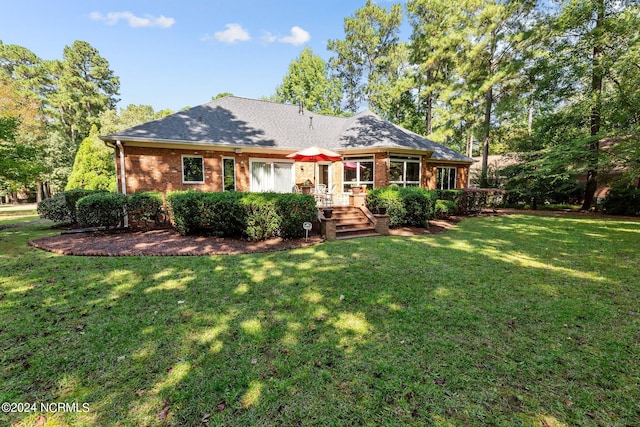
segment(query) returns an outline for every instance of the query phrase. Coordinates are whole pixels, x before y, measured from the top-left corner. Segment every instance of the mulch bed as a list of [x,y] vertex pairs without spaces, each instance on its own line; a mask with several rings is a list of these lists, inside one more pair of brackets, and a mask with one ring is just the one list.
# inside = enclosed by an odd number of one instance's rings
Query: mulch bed
[[[252,253],[285,250],[310,246],[318,244],[324,241],[320,236],[314,235],[310,236],[307,242],[304,238],[286,240],[278,238],[257,242],[253,242],[241,239],[200,236],[182,236],[173,229],[164,228],[145,231],[137,230],[125,231],[80,233],[50,236],[30,241],[30,245],[37,248],[64,255],[107,256],[165,256],[188,255],[214,255]],[[432,220],[429,229],[409,227],[390,230],[391,235],[406,236],[441,233],[460,221],[457,217],[449,220]]]

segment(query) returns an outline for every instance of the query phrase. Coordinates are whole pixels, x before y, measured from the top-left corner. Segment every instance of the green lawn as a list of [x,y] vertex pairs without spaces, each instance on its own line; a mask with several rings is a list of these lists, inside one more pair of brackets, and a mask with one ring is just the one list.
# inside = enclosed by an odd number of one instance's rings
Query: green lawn
[[385,425],[620,426],[640,424],[640,221],[520,215],[464,219],[455,229],[435,236],[370,238],[328,243],[294,251],[240,256],[116,258],[58,256],[27,247],[27,240],[55,233],[39,224],[0,231],[0,402],[78,403],[78,412],[0,413],[0,423],[30,426],[39,421],[54,425],[185,425]]
[[38,220],[39,216],[34,205],[20,206],[22,205],[0,205],[0,229],[4,226],[21,222],[26,222]]

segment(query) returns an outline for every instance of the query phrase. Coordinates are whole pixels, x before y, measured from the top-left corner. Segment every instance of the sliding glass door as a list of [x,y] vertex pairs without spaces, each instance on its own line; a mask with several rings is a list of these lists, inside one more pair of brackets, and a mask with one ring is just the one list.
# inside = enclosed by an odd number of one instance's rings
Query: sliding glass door
[[291,192],[294,184],[294,162],[286,162],[257,159],[250,161],[251,165],[251,192],[271,192],[286,193]]

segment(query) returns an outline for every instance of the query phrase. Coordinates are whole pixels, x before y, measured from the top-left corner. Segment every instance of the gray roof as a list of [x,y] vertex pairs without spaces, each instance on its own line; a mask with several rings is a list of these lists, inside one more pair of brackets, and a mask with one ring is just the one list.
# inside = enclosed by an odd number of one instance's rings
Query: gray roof
[[446,147],[391,123],[367,110],[351,117],[339,117],[317,114],[305,110],[301,115],[299,106],[252,99],[229,96],[223,98],[109,135],[100,138],[106,140],[210,144],[218,146],[271,148],[294,151],[312,146],[322,147],[338,151],[369,148],[384,149],[403,149],[433,151],[433,159],[468,162],[472,160]]

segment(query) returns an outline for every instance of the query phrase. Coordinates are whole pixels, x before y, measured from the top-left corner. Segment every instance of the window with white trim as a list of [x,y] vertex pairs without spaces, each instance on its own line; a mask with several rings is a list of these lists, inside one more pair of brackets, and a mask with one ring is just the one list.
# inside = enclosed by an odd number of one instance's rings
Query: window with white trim
[[349,192],[352,186],[360,186],[365,185],[367,188],[372,189],[374,185],[374,161],[373,157],[353,158],[348,157],[343,159],[343,192]]
[[223,172],[222,176],[223,182],[223,191],[236,191],[236,186],[235,163],[235,158],[227,158],[223,157],[222,160]]
[[392,156],[390,159],[390,163],[389,174],[390,184],[394,184],[405,187],[410,186],[420,186],[420,174],[421,166],[420,157],[416,157]]
[[204,183],[204,160],[202,156],[188,155],[182,155],[182,182],[188,184],[200,184]]
[[452,190],[456,188],[456,167],[438,167],[436,177],[436,188],[440,190]]

